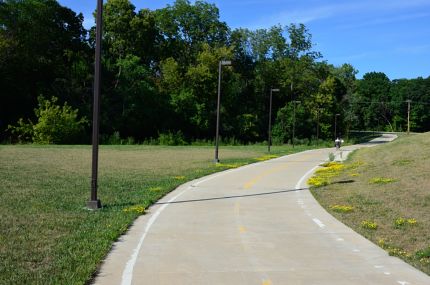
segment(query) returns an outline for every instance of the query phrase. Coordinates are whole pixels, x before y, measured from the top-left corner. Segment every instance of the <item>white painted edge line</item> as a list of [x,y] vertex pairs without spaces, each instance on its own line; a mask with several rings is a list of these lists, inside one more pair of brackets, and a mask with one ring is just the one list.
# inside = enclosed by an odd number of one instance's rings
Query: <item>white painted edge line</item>
[[314,167],[304,174],[297,183],[295,187],[296,190],[300,189],[301,186],[304,180],[313,172],[319,167],[321,166],[318,165]]
[[324,228],[325,226],[319,219],[315,218],[311,219],[321,228]]
[[160,214],[169,204],[169,202],[172,202],[180,196],[190,189],[190,186],[172,198],[165,204],[159,208],[149,220],[141,237],[138,244],[134,249],[132,254],[130,258],[126,264],[126,266],[123,272],[122,277],[121,285],[130,285],[132,281],[132,278],[134,267],[136,263],[138,255],[143,244],[143,242],[152,225]]
[[[134,249],[132,254],[129,260],[127,261],[126,266],[123,272],[122,277],[121,285],[131,285],[133,272],[137,259],[139,253],[143,244],[143,242],[149,231],[151,227],[161,213],[168,205],[179,197],[187,191],[200,184],[211,180],[223,175],[236,171],[250,167],[260,164],[258,163],[254,163],[245,166],[229,170],[214,174],[206,178],[199,180],[195,183],[191,183],[191,185],[169,200],[157,210],[149,220],[141,237],[138,244]],[[272,160],[279,160],[285,157],[299,155],[299,154],[312,151],[313,150],[306,150],[308,151],[301,152],[280,157]],[[300,185],[303,179],[311,172],[319,166],[316,166],[304,175],[297,185]]]
[[252,166],[256,164],[250,164],[240,168],[232,169],[218,173],[214,174],[210,176],[197,181],[196,183],[193,183],[184,190],[169,200],[156,211],[153,215],[148,221],[145,227],[145,229],[140,239],[138,245],[134,249],[132,254],[127,262],[123,272],[122,277],[121,285],[131,285],[133,272],[137,259],[139,253],[143,244],[144,240],[148,233],[151,227],[154,223],[163,210],[172,202],[178,198],[187,191],[192,189],[193,186],[197,186],[202,183],[209,181],[218,177],[240,169],[243,169]]

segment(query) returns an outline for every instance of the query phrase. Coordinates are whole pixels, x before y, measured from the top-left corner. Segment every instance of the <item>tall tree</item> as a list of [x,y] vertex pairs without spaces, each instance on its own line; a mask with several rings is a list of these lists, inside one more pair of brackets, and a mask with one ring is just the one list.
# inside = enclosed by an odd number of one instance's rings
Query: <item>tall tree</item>
[[215,5],[202,1],[195,1],[193,5],[187,0],[176,0],[173,5],[169,5],[165,8],[154,11],[156,15],[157,26],[160,31],[164,39],[161,44],[162,58],[174,57],[182,67],[195,62],[197,54],[201,50],[203,43],[208,44],[213,47],[220,47],[225,45],[229,30],[225,22],[221,22],[219,18],[219,10]]
[[42,94],[48,97],[55,96],[62,102],[66,101],[75,106],[87,101],[89,93],[89,65],[88,61],[89,49],[86,43],[86,30],[82,27],[83,19],[82,14],[77,14],[71,10],[60,5],[54,0],[5,0],[0,3],[0,84],[2,88],[2,104],[0,104],[0,128],[4,129],[5,125],[14,122],[19,118],[32,116],[32,111],[37,103],[37,97]]
[[363,127],[367,129],[378,128],[376,129],[387,128],[392,131],[393,130],[391,122],[392,118],[392,109],[390,105],[390,89],[391,83],[388,77],[383,72],[372,72],[364,74],[363,79],[358,82],[357,91],[359,102],[363,106],[360,110]]
[[[103,55],[103,96],[102,105],[103,109],[101,130],[108,133],[118,132],[123,136],[132,136],[138,139],[142,139],[146,136],[155,135],[159,126],[157,116],[163,112],[157,113],[152,111],[162,106],[156,91],[153,72],[150,65],[157,60],[156,46],[159,42],[159,33],[155,25],[155,18],[152,12],[144,9],[136,13],[134,5],[128,0],[109,0],[104,4]],[[91,33],[94,37],[94,27]]]

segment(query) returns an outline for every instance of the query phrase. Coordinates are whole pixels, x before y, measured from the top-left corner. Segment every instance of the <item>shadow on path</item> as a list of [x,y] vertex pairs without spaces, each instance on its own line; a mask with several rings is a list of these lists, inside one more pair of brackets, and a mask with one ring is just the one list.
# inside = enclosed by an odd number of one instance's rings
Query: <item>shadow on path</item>
[[237,195],[227,196],[208,198],[196,199],[167,202],[161,202],[155,203],[155,205],[174,204],[184,203],[199,202],[207,201],[220,200],[231,199],[249,197],[263,196],[270,195],[279,194],[298,191],[309,190],[308,186],[305,188],[296,189],[284,190],[276,191],[261,193],[250,194],[242,195]]

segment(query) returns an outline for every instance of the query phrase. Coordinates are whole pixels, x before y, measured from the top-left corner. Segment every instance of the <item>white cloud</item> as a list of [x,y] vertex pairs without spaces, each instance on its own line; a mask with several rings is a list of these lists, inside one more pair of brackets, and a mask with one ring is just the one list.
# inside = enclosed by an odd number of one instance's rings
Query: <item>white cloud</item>
[[414,14],[398,15],[389,15],[385,17],[377,18],[372,20],[362,21],[358,23],[350,24],[344,24],[338,28],[345,30],[365,27],[398,22],[417,19],[423,18],[430,17],[430,13],[412,13]]
[[402,13],[406,9],[412,9],[430,7],[430,1],[426,0],[411,0],[407,1],[401,0],[384,0],[378,1],[369,0],[365,1],[357,1],[339,4],[319,5],[317,4],[310,8],[310,2],[305,7],[306,2],[301,2],[301,8],[291,9],[287,8],[282,11],[269,15],[263,17],[251,24],[252,28],[258,28],[271,26],[276,24],[299,23],[307,23],[325,19],[339,17],[344,18],[351,16],[365,17],[371,15],[375,15],[379,18],[373,21],[390,22],[400,20],[409,19],[415,17],[421,17],[428,16],[428,13],[416,13],[412,15],[405,15],[394,17],[389,17],[383,18],[384,15],[401,11]]
[[395,52],[399,54],[429,54],[430,52],[430,44],[423,44],[425,45],[420,45],[402,46],[395,49]]

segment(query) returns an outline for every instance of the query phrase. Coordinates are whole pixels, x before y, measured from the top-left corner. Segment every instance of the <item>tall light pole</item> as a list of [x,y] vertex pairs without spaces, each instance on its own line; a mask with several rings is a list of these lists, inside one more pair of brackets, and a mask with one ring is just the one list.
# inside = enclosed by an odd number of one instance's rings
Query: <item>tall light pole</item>
[[270,150],[271,146],[272,137],[271,134],[271,126],[272,108],[272,93],[274,92],[278,92],[281,90],[279,89],[275,89],[271,88],[270,91],[269,108],[269,118],[268,135],[268,151],[270,154],[271,148]]
[[218,72],[219,70],[218,85],[218,90],[217,107],[217,111],[216,128],[216,132],[215,145],[216,143],[215,150],[215,157],[214,162],[217,163],[219,162],[219,155],[218,157],[219,151],[219,129],[220,113],[220,109],[221,89],[221,78],[222,66],[226,66],[231,65],[231,61],[223,60],[219,62],[219,67]]
[[339,114],[335,114],[335,122],[334,135],[334,139],[338,138],[337,137],[337,117],[341,115]]
[[295,132],[296,113],[296,106],[294,105],[299,104],[302,102],[300,101],[292,101],[293,105],[293,123],[292,140],[292,145],[294,149]]
[[408,105],[407,122],[407,133],[409,136],[410,130],[410,108],[411,100],[408,99],[408,100],[405,101],[409,104]]
[[91,190],[90,200],[87,203],[87,208],[95,210],[101,208],[101,203],[97,196],[98,163],[99,137],[99,127],[100,95],[101,66],[101,53],[102,31],[102,18],[103,0],[97,0],[96,32],[95,55],[95,64],[94,87],[93,115],[93,122],[92,145],[92,167]]

